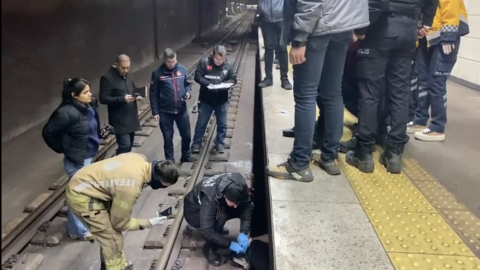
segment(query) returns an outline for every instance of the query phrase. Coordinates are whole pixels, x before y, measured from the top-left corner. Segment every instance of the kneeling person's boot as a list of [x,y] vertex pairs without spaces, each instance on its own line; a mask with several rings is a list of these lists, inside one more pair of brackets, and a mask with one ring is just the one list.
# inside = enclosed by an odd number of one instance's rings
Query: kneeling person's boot
[[346,154],[346,162],[352,166],[353,166],[357,168],[361,171],[365,173],[372,173],[374,170],[374,163],[372,154],[367,151],[358,148],[354,151],[348,151]]
[[211,243],[207,242],[206,242],[203,248],[203,254],[210,265],[215,266],[213,267],[218,267],[222,265],[222,259],[220,255],[217,251],[217,249],[215,245]]
[[387,146],[387,147],[380,157],[380,163],[385,166],[387,171],[391,173],[395,173],[396,174],[401,173],[402,167],[402,165],[403,147],[391,147]]

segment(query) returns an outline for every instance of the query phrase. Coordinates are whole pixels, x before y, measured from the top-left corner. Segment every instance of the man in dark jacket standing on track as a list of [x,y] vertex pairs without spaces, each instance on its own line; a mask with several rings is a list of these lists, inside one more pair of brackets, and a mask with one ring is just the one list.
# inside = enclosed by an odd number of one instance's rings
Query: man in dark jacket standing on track
[[266,76],[259,85],[262,88],[268,87],[273,85],[273,70],[274,55],[277,54],[277,59],[280,65],[281,83],[281,87],[287,90],[291,90],[292,86],[288,79],[288,59],[287,44],[280,44],[282,30],[283,10],[284,0],[259,0],[258,9],[260,17],[260,25],[264,41],[265,51],[265,72]]
[[[250,243],[248,235],[250,231],[251,221],[253,209],[253,204],[250,199],[246,181],[242,175],[238,173],[226,173],[213,176],[198,184],[185,196],[184,207],[184,215],[187,222],[190,226],[200,229],[206,241],[203,251],[204,255],[210,264],[216,267],[222,265],[222,260],[220,256],[217,252],[217,248],[228,248],[237,254],[241,253],[245,253]],[[223,227],[229,219],[240,218],[241,222],[240,227],[240,233],[236,242],[230,240],[224,236],[229,234],[229,230]]]
[[[357,145],[356,150],[347,152],[346,161],[351,165],[366,173],[370,173],[374,171],[373,153],[375,149],[375,138],[377,130],[378,101],[382,95],[386,95],[390,120],[391,128],[386,140],[386,147],[379,160],[390,173],[400,173],[402,166],[402,157],[405,146],[409,139],[405,128],[409,120],[409,96],[411,88],[410,75],[418,37],[422,31],[428,32],[432,24],[438,5],[438,0],[406,0],[374,1],[369,1],[370,8],[375,8],[383,11],[378,20],[369,27],[358,29],[355,33],[361,41],[357,56],[358,60],[358,73],[360,97],[359,106],[359,121],[357,133]],[[418,22],[419,17],[422,16],[422,26],[419,31]]]
[[312,153],[312,141],[314,133],[316,116],[317,96],[321,112],[325,117],[325,127],[326,132],[320,147],[322,152],[320,165],[328,174],[337,175],[341,173],[338,163],[338,153],[339,143],[343,133],[344,108],[341,85],[346,55],[354,29],[367,26],[369,22],[368,0],[285,0],[284,13],[284,36],[282,41],[286,44],[291,43],[290,58],[294,71],[295,127],[295,137],[293,150],[287,161],[281,164],[269,164],[268,169],[269,175],[280,179],[288,179],[306,182],[314,181],[313,175],[309,166]]
[[186,104],[186,100],[191,98],[191,83],[188,77],[188,70],[177,63],[177,55],[172,49],[167,48],[164,53],[164,63],[156,70],[152,74],[150,92],[150,101],[152,113],[157,121],[159,121],[164,140],[164,149],[165,159],[175,162],[174,153],[173,137],[174,133],[174,122],[176,123],[182,139],[182,153],[181,162],[192,162],[190,155],[190,150],[191,134],[189,116]]
[[135,133],[140,127],[136,100],[142,100],[142,97],[134,98],[134,90],[136,87],[132,75],[129,74],[131,63],[130,58],[123,54],[118,56],[114,65],[101,77],[100,84],[100,103],[104,104],[108,106],[108,112],[109,124],[113,126],[116,136],[118,146],[117,155],[131,151],[133,144]]
[[215,141],[215,146],[217,153],[224,153],[224,142],[227,130],[227,118],[228,108],[229,88],[219,89],[211,89],[208,87],[224,83],[236,83],[236,74],[232,65],[228,63],[226,58],[227,52],[224,46],[219,45],[214,48],[212,55],[205,59],[202,59],[198,65],[195,72],[195,81],[200,84],[199,109],[199,114],[195,129],[195,134],[193,139],[192,152],[199,153],[202,144],[202,140],[208,123],[214,111],[217,123],[217,135]]

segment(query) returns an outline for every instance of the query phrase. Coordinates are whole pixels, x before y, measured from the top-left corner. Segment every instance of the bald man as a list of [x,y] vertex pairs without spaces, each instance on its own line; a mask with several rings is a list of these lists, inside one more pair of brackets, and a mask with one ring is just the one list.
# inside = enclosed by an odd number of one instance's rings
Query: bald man
[[140,126],[136,101],[142,100],[142,97],[134,97],[134,91],[137,87],[132,76],[129,72],[131,64],[130,58],[126,54],[122,54],[116,57],[115,64],[111,66],[109,70],[101,77],[100,84],[100,102],[108,106],[108,114],[109,124],[113,126],[116,136],[118,146],[117,155],[131,151],[133,144],[135,131],[139,130]]

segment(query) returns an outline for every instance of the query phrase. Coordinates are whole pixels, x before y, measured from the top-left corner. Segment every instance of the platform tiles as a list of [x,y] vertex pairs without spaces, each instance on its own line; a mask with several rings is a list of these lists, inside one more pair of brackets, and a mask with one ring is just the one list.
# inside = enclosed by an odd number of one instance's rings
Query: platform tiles
[[[463,206],[442,186],[413,160],[405,160],[404,173],[397,175],[389,174],[378,162],[379,151],[375,155],[377,168],[373,174],[365,174],[346,164],[342,154],[340,158],[343,171],[341,176],[330,176],[316,166],[311,165],[315,178],[314,182],[307,183],[269,178],[271,201],[275,265],[277,270],[298,269],[313,270],[346,269],[370,270],[379,269],[425,270],[429,269],[446,270],[480,269],[480,261],[475,255],[480,249],[480,221]],[[293,139],[282,137],[282,130],[294,126],[294,105],[293,92],[280,88],[279,72],[274,69],[274,86],[263,89],[264,114],[268,157],[270,163],[277,164],[285,161],[293,146]],[[345,119],[347,126],[358,121],[351,115],[347,113]],[[343,140],[348,140],[351,136],[351,130],[346,126]],[[260,49],[263,44],[260,33]],[[262,73],[265,65],[262,61]]]

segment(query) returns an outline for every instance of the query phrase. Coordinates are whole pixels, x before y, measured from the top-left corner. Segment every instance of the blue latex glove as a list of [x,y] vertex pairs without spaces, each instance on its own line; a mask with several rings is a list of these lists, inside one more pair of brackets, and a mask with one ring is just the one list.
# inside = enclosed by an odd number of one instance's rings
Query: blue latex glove
[[240,233],[237,239],[238,242],[245,251],[246,251],[250,243],[249,241],[249,237],[246,234]]
[[231,242],[229,249],[233,251],[238,254],[242,253],[246,253],[245,252],[241,245],[236,242]]

